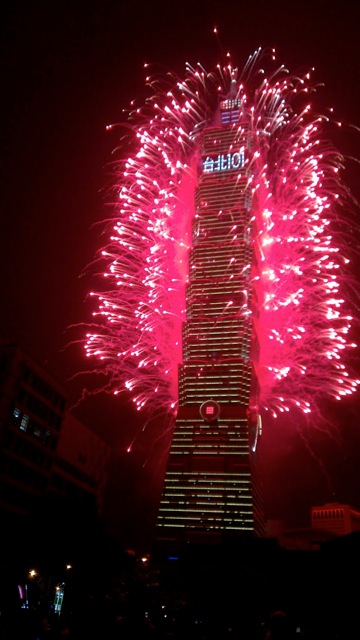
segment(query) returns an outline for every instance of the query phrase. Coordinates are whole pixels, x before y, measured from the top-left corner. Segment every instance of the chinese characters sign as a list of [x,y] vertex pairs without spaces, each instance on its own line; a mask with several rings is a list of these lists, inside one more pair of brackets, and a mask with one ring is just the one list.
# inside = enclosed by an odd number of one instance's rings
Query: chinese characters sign
[[232,170],[239,169],[243,168],[245,161],[244,150],[243,148],[236,152],[225,154],[220,154],[215,157],[208,156],[204,159],[203,164],[203,169],[204,173],[220,172]]

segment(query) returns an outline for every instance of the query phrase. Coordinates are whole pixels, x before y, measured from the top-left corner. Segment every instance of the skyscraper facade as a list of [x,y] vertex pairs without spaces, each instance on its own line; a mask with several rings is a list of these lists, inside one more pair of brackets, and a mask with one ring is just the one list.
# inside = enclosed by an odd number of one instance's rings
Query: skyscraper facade
[[247,155],[251,148],[248,118],[237,96],[235,82],[227,98],[221,101],[212,124],[203,130],[199,144],[198,175],[192,225],[192,246],[189,253],[189,276],[186,294],[186,316],[182,339],[183,360],[179,370],[179,402],[157,521],[157,538],[188,541],[218,539],[228,534],[258,537],[263,535],[261,499],[257,470],[257,442],[261,429],[256,407],[257,391],[256,377],[251,364],[257,344],[253,323],[254,304],[251,282],[256,267],[252,238],[252,200],[249,187],[249,166]]

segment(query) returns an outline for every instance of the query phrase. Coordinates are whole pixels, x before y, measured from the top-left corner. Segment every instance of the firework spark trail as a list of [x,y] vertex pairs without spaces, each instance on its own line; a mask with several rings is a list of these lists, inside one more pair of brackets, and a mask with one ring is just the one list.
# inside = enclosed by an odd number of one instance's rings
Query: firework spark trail
[[313,115],[308,104],[298,115],[288,113],[289,90],[293,96],[301,90],[308,92],[309,88],[300,79],[300,88],[297,82],[278,84],[261,97],[261,104],[255,101],[254,116],[258,122],[266,117],[265,134],[258,129],[258,153],[254,159],[256,169],[253,190],[257,197],[254,213],[257,230],[258,273],[256,277],[256,287],[261,303],[256,323],[261,345],[261,355],[258,364],[262,404],[272,406],[274,412],[288,410],[293,405],[300,407],[306,414],[321,396],[331,396],[337,399],[354,392],[359,382],[350,376],[344,363],[348,358],[344,351],[356,345],[347,340],[353,319],[342,310],[346,301],[342,296],[350,291],[351,275],[347,269],[348,258],[342,255],[350,219],[343,218],[341,232],[336,224],[341,205],[351,205],[351,196],[339,177],[344,158],[320,136],[325,118]]
[[[85,343],[87,356],[98,358],[99,370],[107,375],[107,389],[116,394],[128,389],[138,410],[153,416],[176,411],[178,365],[181,361],[181,325],[185,318],[185,290],[187,278],[187,254],[191,241],[191,222],[196,179],[197,143],[203,127],[210,124],[220,96],[227,95],[236,78],[237,97],[243,101],[241,123],[248,122],[250,147],[246,150],[247,196],[252,208],[252,228],[245,230],[253,245],[256,259],[248,285],[255,295],[252,311],[261,355],[253,359],[260,383],[260,409],[270,409],[273,415],[296,407],[304,413],[310,412],[322,396],[337,398],[353,393],[359,383],[347,369],[348,350],[354,346],[349,336],[353,319],[348,314],[350,288],[358,292],[347,266],[345,237],[351,224],[345,210],[353,202],[341,178],[344,159],[322,136],[328,120],[312,112],[308,99],[313,90],[308,74],[302,78],[291,76],[282,65],[267,75],[260,65],[265,56],[260,50],[251,55],[240,76],[230,64],[207,74],[200,65],[187,67],[182,81],[169,74],[164,79],[146,78],[152,93],[141,109],[134,110],[129,117],[136,151],[118,164],[116,190],[118,194],[109,240],[100,255],[106,269],[100,290],[92,293],[98,303]],[[245,241],[234,227],[234,248]]]

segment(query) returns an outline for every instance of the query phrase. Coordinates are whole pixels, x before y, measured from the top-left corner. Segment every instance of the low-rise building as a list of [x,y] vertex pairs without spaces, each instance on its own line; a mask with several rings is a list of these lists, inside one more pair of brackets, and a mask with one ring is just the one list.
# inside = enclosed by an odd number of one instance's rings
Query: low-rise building
[[25,518],[38,511],[40,505],[45,501],[49,504],[53,498],[68,500],[73,504],[80,503],[100,515],[107,475],[107,467],[110,456],[110,447],[96,434],[67,410],[67,390],[46,369],[17,345],[2,341],[0,345],[0,514],[3,526],[11,535],[13,531],[18,531]]
[[321,506],[314,506],[311,510],[311,525],[313,529],[328,531],[338,536],[346,535],[360,530],[360,511],[349,505],[337,503],[327,503]]

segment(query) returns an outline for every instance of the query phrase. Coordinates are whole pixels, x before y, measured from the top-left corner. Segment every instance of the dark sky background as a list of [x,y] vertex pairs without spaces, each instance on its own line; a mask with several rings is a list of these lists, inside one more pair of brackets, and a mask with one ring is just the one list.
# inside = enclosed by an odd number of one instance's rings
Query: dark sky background
[[[67,328],[90,319],[90,306],[85,294],[93,287],[85,268],[102,244],[98,222],[108,216],[107,198],[113,149],[118,145],[117,133],[106,133],[106,124],[123,121],[131,99],[145,96],[143,62],[153,62],[165,71],[173,70],[183,75],[185,62],[200,62],[210,71],[221,59],[222,52],[231,51],[232,59],[241,69],[249,54],[259,47],[276,47],[278,60],[294,72],[316,67],[316,79],[325,84],[316,97],[317,108],[335,107],[336,118],[359,126],[360,11],[358,2],[317,0],[306,2],[268,0],[188,2],[134,0],[127,2],[112,0],[3,1],[0,20],[1,86],[0,248],[2,304],[0,319],[0,334],[23,347],[67,387],[71,403],[75,402],[85,379],[71,381],[71,376],[89,365],[79,344],[68,346],[77,333]],[[283,519],[290,527],[310,524],[310,505],[332,500],[344,501],[360,508],[360,430],[357,419],[360,398],[336,407],[326,407],[330,422],[321,429],[299,429],[295,419],[265,427],[262,447],[266,516]],[[121,398],[96,396],[81,405],[76,413],[113,446],[115,454],[111,473],[113,490],[106,507],[113,529],[130,539],[135,530],[145,532],[154,522],[169,438],[157,430],[141,432],[141,424]],[[334,141],[344,154],[359,157],[359,132],[342,129]],[[345,178],[356,196],[360,196],[360,167],[350,160]],[[136,435],[133,455],[124,451]],[[219,28],[220,43],[212,33],[215,25]]]

